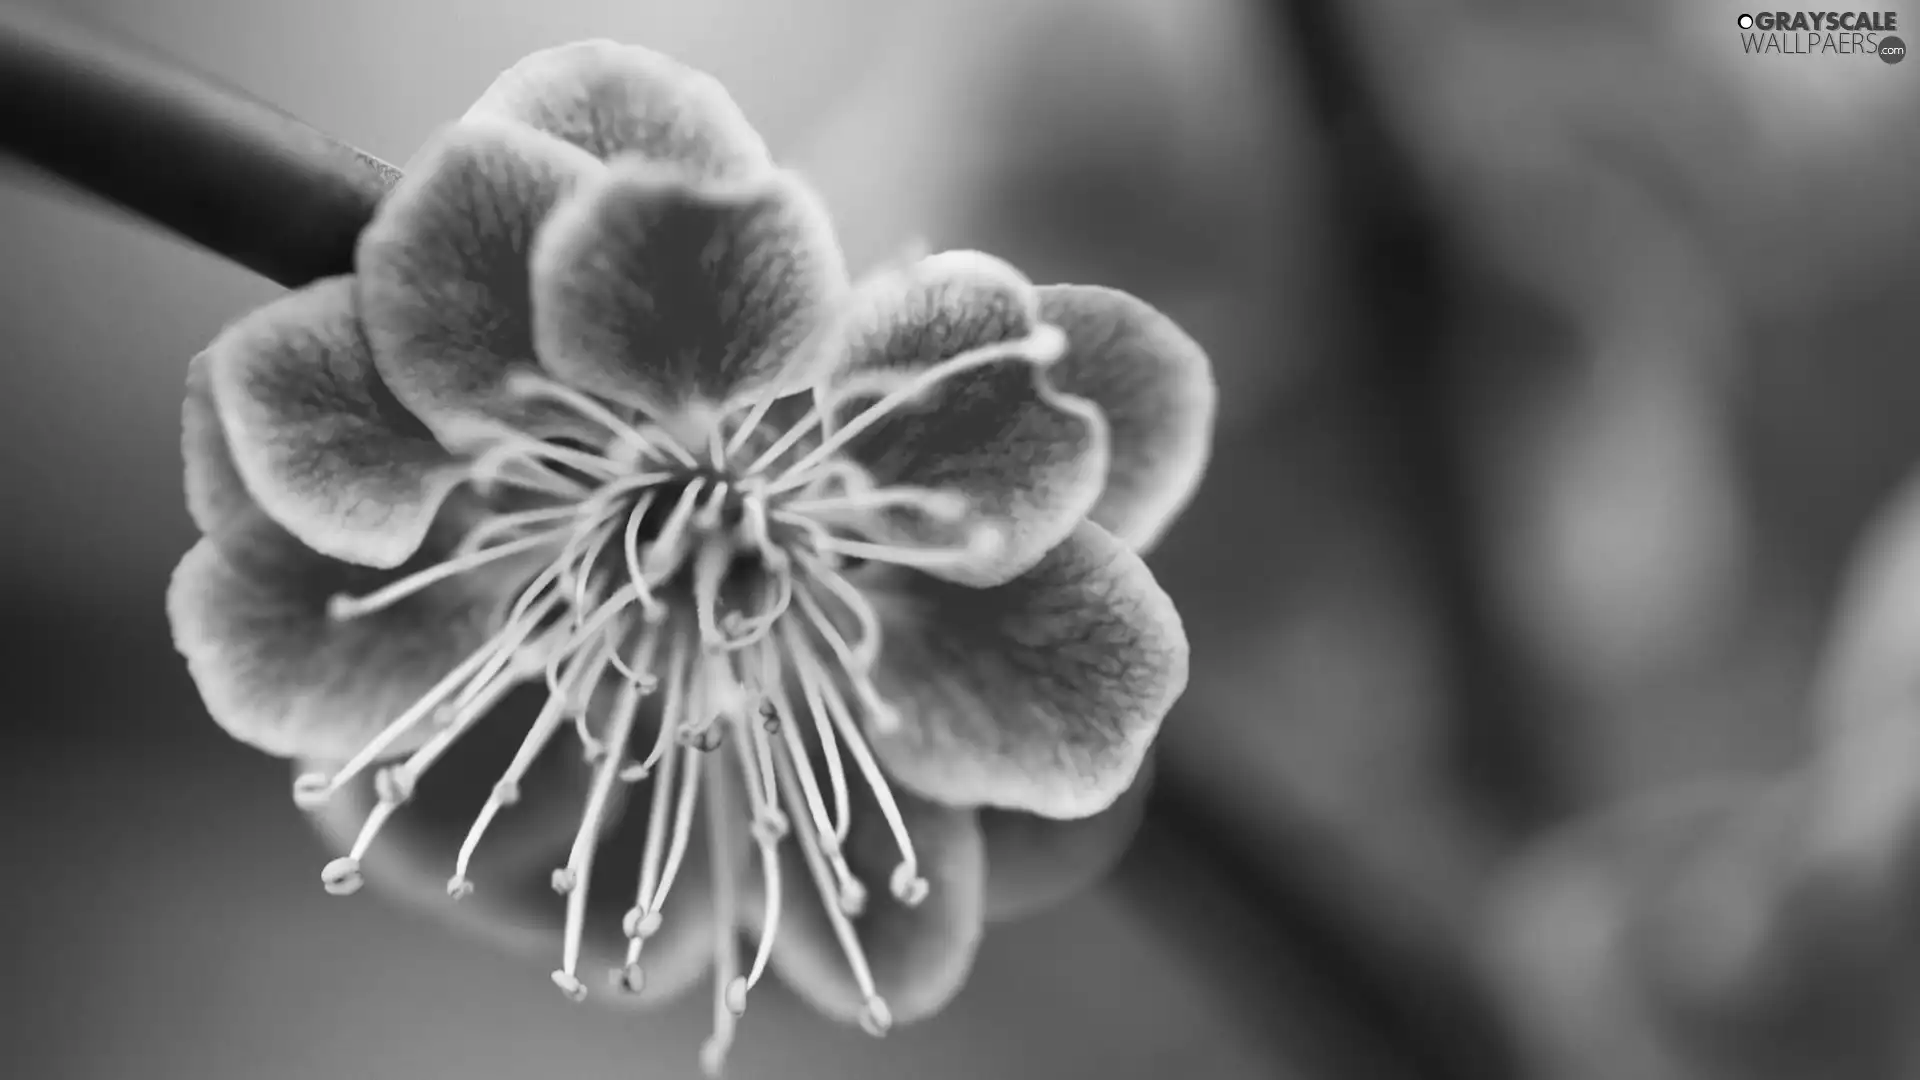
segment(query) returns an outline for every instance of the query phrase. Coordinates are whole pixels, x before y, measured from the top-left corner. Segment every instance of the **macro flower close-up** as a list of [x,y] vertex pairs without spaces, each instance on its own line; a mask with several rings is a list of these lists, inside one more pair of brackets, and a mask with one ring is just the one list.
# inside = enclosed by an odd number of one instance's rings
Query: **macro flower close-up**
[[241,742],[295,762],[294,797],[339,849],[321,875],[329,892],[371,889],[422,904],[514,951],[550,955],[561,992],[649,1004],[711,981],[715,1026],[701,1059],[718,1073],[753,986],[775,974],[823,1012],[876,1034],[939,1010],[961,989],[986,923],[1027,913],[1092,883],[1128,841],[1163,718],[1187,685],[1188,644],[1179,614],[1142,559],[1192,496],[1207,462],[1216,394],[1203,349],[1145,300],[1093,285],[1037,285],[992,255],[955,250],[848,268],[822,203],[800,176],[781,168],[718,81],[638,46],[590,41],[528,56],[414,158],[359,240],[352,272],[302,287],[233,322],[191,365],[184,418],[187,502],[202,537],[177,568],[167,602],[175,639],[212,718]]

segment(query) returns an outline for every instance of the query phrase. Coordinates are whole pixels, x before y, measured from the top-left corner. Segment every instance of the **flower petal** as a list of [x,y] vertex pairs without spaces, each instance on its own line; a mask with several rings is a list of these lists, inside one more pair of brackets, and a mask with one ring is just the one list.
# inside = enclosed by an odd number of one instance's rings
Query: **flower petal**
[[1218,396],[1206,352],[1172,320],[1143,301],[1119,290],[1082,285],[1052,285],[1039,288],[1041,318],[1066,330],[1069,352],[1048,371],[1056,388],[1095,402],[1107,419],[1110,437],[1106,486],[1089,517],[1140,552],[1149,549],[1191,499],[1209,458]]
[[235,322],[207,349],[207,372],[216,406],[237,468],[260,507],[313,550],[332,557],[375,567],[395,567],[416,551],[447,495],[463,476],[462,466],[389,394],[376,371],[355,310],[353,278],[336,276],[291,293]]
[[[383,826],[361,867],[371,886],[509,953],[559,966],[566,905],[552,890],[551,872],[565,865],[579,825],[592,775],[576,743],[563,737],[550,744],[521,783],[522,800],[493,819],[471,866],[472,893],[457,901],[448,896],[448,882],[472,822],[517,750],[544,697],[541,689],[519,690],[460,740],[422,778],[408,802]],[[588,895],[580,977],[594,991],[605,985],[602,974],[623,968],[627,944],[622,918],[632,906],[651,805],[644,788],[618,785],[598,850]],[[644,986],[639,993],[594,992],[594,997],[617,1005],[646,1007],[677,997],[709,968],[713,931],[708,845],[693,843],[663,910],[660,930],[649,938],[643,956]],[[345,788],[315,814],[315,821],[335,851],[347,851],[377,799],[369,774]],[[309,759],[304,769],[324,772],[330,763]]]
[[[175,570],[167,599],[174,638],[213,718],[237,739],[277,756],[347,757],[487,640],[517,579],[507,561],[427,587],[380,611],[341,621],[328,613],[334,595],[364,593],[437,560],[451,546],[461,527],[459,509],[450,506],[419,555],[398,569],[383,572],[317,555],[258,510],[234,518],[189,551]],[[404,752],[413,744],[403,741],[393,751]]]
[[[988,526],[998,542],[977,556],[926,571],[947,579],[980,587],[1004,582],[1023,572],[1068,535],[1095,505],[1106,468],[1107,425],[1091,402],[1061,394],[1047,369],[1029,359],[1032,349],[1015,349],[1013,356],[951,373],[850,440],[845,453],[870,471],[877,483],[937,488],[965,496],[971,511],[961,523],[896,518],[890,523],[910,545],[964,548],[970,537],[960,530]],[[1027,338],[1041,326],[1038,294],[1031,283],[1003,261],[975,252],[944,252],[863,282],[839,330],[838,351],[844,356],[831,405],[836,427],[846,428],[874,402],[962,354]]]
[[838,301],[847,279],[825,210],[796,175],[770,170],[743,181],[703,182],[680,170],[633,160],[619,162],[558,209],[539,235],[533,258],[534,333],[542,363],[566,382],[613,399],[671,408],[699,398],[716,404],[777,374]]
[[1136,553],[1100,527],[1086,522],[1025,575],[1001,586],[975,590],[912,574],[894,579],[894,594],[875,596],[886,628],[877,671],[880,692],[901,714],[897,730],[871,729],[875,751],[892,776],[927,797],[953,805],[987,805],[1059,818],[1087,817],[1110,806],[1132,783],[1166,713],[1187,685],[1189,648],[1178,612]]
[[603,40],[592,40],[546,49],[526,57],[502,74],[469,111],[470,118],[494,118],[524,123],[606,160],[625,154],[637,154],[711,178],[754,171],[770,162],[767,148],[722,85],[712,77],[650,49]]
[[1147,758],[1133,784],[1108,808],[1086,818],[1059,820],[1017,811],[988,808],[978,811],[987,854],[986,916],[989,922],[1011,921],[1038,914],[1084,892],[1107,875],[1131,843],[1141,821],[1152,782],[1152,757]]
[[469,120],[444,131],[388,196],[361,237],[356,257],[361,316],[379,373],[396,398],[444,439],[463,439],[468,422],[480,416],[518,423],[529,406],[501,396],[501,383],[510,367],[534,362],[529,259],[536,230],[563,196],[604,167],[586,152],[522,126]]
[[[895,1022],[905,1023],[930,1016],[948,1003],[966,981],[983,932],[984,849],[974,812],[939,806],[903,792],[894,793],[929,890],[917,906],[909,907],[895,898],[888,885],[901,856],[893,836],[869,790],[856,783],[844,853],[853,874],[868,888],[865,908],[851,923],[879,992]],[[797,843],[783,844],[782,873],[788,883],[770,964],[786,983],[828,1017],[857,1023],[866,1005]]]
[[213,397],[209,357],[204,351],[189,362],[182,416],[182,446],[185,496],[190,518],[203,534],[212,534],[237,518],[258,512],[233,459]]

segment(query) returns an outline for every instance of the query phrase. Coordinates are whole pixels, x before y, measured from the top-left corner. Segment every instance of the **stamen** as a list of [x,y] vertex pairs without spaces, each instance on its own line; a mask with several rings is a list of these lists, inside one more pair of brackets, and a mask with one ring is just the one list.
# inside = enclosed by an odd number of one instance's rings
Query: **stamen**
[[818,688],[845,744],[852,755],[878,805],[899,849],[901,861],[892,878],[892,890],[898,900],[910,906],[924,896],[925,890],[917,874],[917,858],[911,838],[889,785],[832,678],[807,645],[796,628],[789,627],[787,635],[789,645],[788,658],[796,665],[804,686],[810,682]]
[[[492,445],[477,457],[470,471],[476,474],[484,474],[483,464],[513,460],[514,453],[521,455],[524,460],[549,472],[548,463],[563,465],[581,472],[611,480],[628,472],[625,465],[599,454],[575,449],[552,441],[544,440],[512,428],[500,426],[492,430]],[[557,477],[565,474],[551,473]]]
[[834,726],[818,687],[803,678],[801,687],[825,760],[835,804],[833,834],[837,846],[845,842],[850,828],[850,791],[846,782],[844,762],[840,753]]
[[952,521],[964,517],[969,509],[968,499],[958,493],[944,490],[909,486],[892,486],[853,491],[811,498],[789,500],[781,508],[789,513],[807,515],[861,514],[876,510],[906,509],[916,511],[939,521]]
[[589,395],[532,371],[522,368],[510,373],[507,385],[511,391],[526,397],[544,397],[569,406],[584,417],[600,423],[614,435],[645,453],[651,451],[663,451],[684,466],[691,467],[695,465],[694,459],[667,431],[662,417],[656,416],[651,408],[635,408],[657,424],[652,438],[616,415]]
[[675,813],[674,828],[664,867],[653,895],[649,897],[646,909],[651,915],[659,915],[681,867],[690,838],[703,764],[703,757],[699,751],[686,748],[683,752],[681,787]]
[[761,980],[769,962],[773,943],[777,934],[782,902],[778,846],[790,827],[785,815],[779,806],[779,796],[770,745],[763,729],[754,729],[749,736],[754,745],[752,754],[741,742],[735,742],[743,783],[754,813],[751,833],[759,853],[765,897],[765,909],[755,954],[748,975],[728,980],[723,992],[727,1009],[737,1017],[745,1012],[747,994]]
[[[843,897],[849,895],[848,883],[856,887],[853,891],[864,901],[864,888],[853,875],[842,854],[846,813],[846,791],[843,777],[836,776],[835,785],[841,819],[838,824],[830,818],[790,702],[782,686],[778,653],[771,648],[762,652],[765,682],[772,707],[779,719],[778,728],[801,785],[801,794]],[[838,773],[838,749],[829,744],[826,748],[832,772]],[[816,711],[816,723],[823,731],[823,742],[831,737],[830,725]],[[849,914],[858,913],[858,904]]]
[[811,589],[801,588],[796,595],[807,621],[826,638],[843,664],[851,671],[868,671],[877,661],[881,645],[882,633],[878,614],[869,599],[842,576],[818,558],[802,555],[799,560],[812,579],[829,590],[855,620],[859,635],[857,645],[849,645],[828,616]]
[[643,570],[639,546],[639,534],[645,515],[655,502],[657,493],[649,491],[640,498],[629,513],[624,531],[623,544],[630,579],[643,610],[643,617],[652,622],[662,622],[667,610],[652,592],[651,583]]
[[[556,984],[576,1000],[585,996],[585,988],[577,976],[594,854],[600,838],[603,817],[628,744],[643,695],[638,684],[626,683],[614,705],[615,712],[606,744],[608,748],[595,773],[584,812],[565,867],[568,883],[562,967],[552,975]],[[635,647],[634,666],[649,667],[658,637],[650,627]]]
[[628,772],[627,779],[634,780],[642,778],[651,772],[673,742],[678,719],[683,705],[683,693],[686,682],[687,644],[684,637],[675,635],[670,644],[661,719],[654,745],[648,755],[635,769]]
[[[546,445],[536,440],[526,442],[508,440],[495,442],[476,455],[467,468],[469,479],[476,489],[485,492],[501,482],[526,490],[535,491],[571,501],[592,486],[580,480],[554,471],[530,452],[530,446]],[[520,465],[528,471],[515,477],[506,471],[510,465]]]
[[356,597],[340,594],[330,597],[327,614],[334,620],[345,621],[379,611],[435,583],[495,562],[505,557],[557,542],[566,530],[547,530],[520,539],[452,558],[396,580],[371,593]]
[[1005,537],[999,529],[980,522],[968,530],[965,544],[956,548],[919,548],[901,545],[855,541],[830,536],[821,546],[824,553],[923,570],[938,569],[967,564],[992,556],[1005,547]]
[[306,774],[296,779],[294,788],[295,802],[305,809],[315,809],[324,804],[429,715],[489,661],[521,627],[510,621],[502,630],[457,665],[419,699],[330,775]]
[[776,440],[742,471],[743,475],[760,475],[775,461],[791,449],[814,428],[823,422],[825,415],[817,400],[813,407],[784,432]]
[[908,401],[961,372],[1010,359],[1018,359],[1041,365],[1053,363],[1066,353],[1067,337],[1058,327],[1042,324],[1024,337],[969,350],[933,366],[886,394],[813,448],[772,483],[769,493],[777,493],[803,484],[808,470],[830,458],[855,437]]
[[650,581],[664,581],[678,568],[684,557],[683,542],[688,525],[699,503],[699,495],[706,483],[705,477],[696,477],[687,484],[666,521],[643,557],[641,578]]
[[[644,983],[639,961],[644,942],[659,926],[662,914],[654,902],[658,888],[671,808],[671,796],[680,755],[668,752],[654,781],[648,827],[635,903],[622,922],[629,941],[625,967],[619,974],[622,984],[631,992],[638,993]],[[669,738],[677,717],[683,684],[684,640],[677,638],[672,642],[661,719],[661,733],[652,755],[659,755]]]
[[[703,1072],[710,1078],[721,1077],[737,1026],[737,1016],[729,1007],[729,989],[738,975],[739,964],[737,931],[738,919],[737,884],[731,860],[725,855],[733,840],[736,827],[723,783],[717,775],[706,800],[713,881],[715,934],[714,1021],[713,1031],[703,1044],[700,1053]],[[688,762],[690,773],[698,775],[702,762]],[[718,759],[710,759],[707,764],[714,769],[721,768]]]
[[578,513],[573,503],[562,505],[494,515],[471,527],[453,551],[456,556],[480,550],[497,535],[514,532],[522,527],[560,521],[572,521]]
[[770,387],[757,397],[745,416],[739,423],[723,451],[722,464],[740,452],[774,405],[784,397],[791,395]]
[[723,649],[727,643],[727,637],[720,629],[718,611],[721,587],[734,560],[734,552],[730,544],[715,538],[702,545],[696,557],[693,572],[693,597],[698,628],[703,646],[709,649]]
[[491,684],[479,684],[466,695],[454,715],[445,723],[402,764],[383,768],[375,774],[376,803],[369,813],[346,855],[331,861],[322,871],[323,884],[333,895],[349,895],[362,886],[361,866],[377,837],[396,811],[410,799],[419,782],[435,762],[498,703],[513,686],[510,680],[498,680]]
[[471,826],[456,857],[454,873],[448,884],[448,893],[457,899],[471,892],[468,873],[479,843],[499,812],[519,801],[521,782],[567,717],[574,681],[584,670],[586,665],[574,663],[558,682],[557,691],[551,684],[549,696],[527,732],[518,751],[494,786]]
[[[823,909],[833,929],[865,1005],[861,1020],[862,1027],[875,1037],[884,1036],[891,1027],[891,1014],[879,993],[860,942],[847,914],[836,904],[826,903]],[[813,832],[811,823],[798,807],[793,807],[800,831],[799,845],[817,889],[822,897],[832,896],[833,886],[823,859],[819,836]],[[778,762],[790,783],[783,785],[790,803],[796,786],[791,780],[792,762],[782,754]]]

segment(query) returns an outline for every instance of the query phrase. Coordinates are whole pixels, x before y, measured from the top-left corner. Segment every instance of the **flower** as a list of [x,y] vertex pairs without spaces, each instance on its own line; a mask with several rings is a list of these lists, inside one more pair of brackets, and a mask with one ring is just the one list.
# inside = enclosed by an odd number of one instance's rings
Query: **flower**
[[[527,944],[529,861],[565,849],[548,883],[565,898],[557,985],[578,1000],[586,956],[610,957],[616,987],[645,1002],[673,995],[713,966],[716,1028],[702,1059],[717,1072],[749,990],[771,969],[826,1012],[876,1032],[940,1008],[963,980],[985,919],[1045,901],[1096,874],[1124,836],[1151,741],[1187,678],[1187,643],[1176,611],[1140,558],[1190,496],[1206,460],[1215,397],[1204,353],[1162,314],[1111,289],[1033,285],[1004,262],[973,252],[938,253],[850,280],[818,200],[764,146],[717,82],[646,50],[596,41],[537,53],[509,71],[411,165],[362,237],[353,273],[298,290],[230,326],[192,365],[184,421],[188,506],[205,535],[177,569],[168,601],[177,643],[213,717],[242,742],[302,762],[294,794],[347,849],[322,874],[335,893],[385,878],[412,892],[428,855],[451,856],[449,892],[495,936]],[[603,910],[614,856],[640,878],[623,917]],[[383,836],[401,850],[392,867],[368,873]],[[491,908],[488,862],[506,869]]]

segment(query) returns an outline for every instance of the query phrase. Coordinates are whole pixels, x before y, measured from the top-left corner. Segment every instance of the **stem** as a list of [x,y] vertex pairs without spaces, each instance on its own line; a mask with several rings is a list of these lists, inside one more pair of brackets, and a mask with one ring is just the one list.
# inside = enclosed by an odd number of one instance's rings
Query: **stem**
[[1572,789],[1566,763],[1555,754],[1549,725],[1536,723],[1524,679],[1524,665],[1500,626],[1483,552],[1489,551],[1465,442],[1458,430],[1461,386],[1447,346],[1455,296],[1448,283],[1464,274],[1429,192],[1391,130],[1388,110],[1371,87],[1348,9],[1335,0],[1292,0],[1276,6],[1296,54],[1300,84],[1330,149],[1334,211],[1343,221],[1351,295],[1364,298],[1368,309],[1354,320],[1359,330],[1356,381],[1380,456],[1386,493],[1429,590],[1449,679],[1446,752],[1460,796],[1496,835],[1516,846],[1569,816]]
[[356,238],[399,171],[271,108],[157,55],[10,5],[0,7],[0,149],[289,288],[351,270]]

